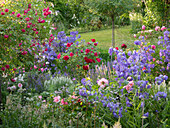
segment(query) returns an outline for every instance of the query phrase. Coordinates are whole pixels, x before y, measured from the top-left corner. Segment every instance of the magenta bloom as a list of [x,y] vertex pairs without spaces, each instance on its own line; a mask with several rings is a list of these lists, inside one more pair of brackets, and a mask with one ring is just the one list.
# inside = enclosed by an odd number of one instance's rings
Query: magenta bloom
[[22,29],[22,32],[25,32],[25,29]]
[[21,16],[19,12],[17,15],[18,18]]
[[38,34],[38,32],[37,30],[35,34]]
[[161,31],[165,30],[167,28],[164,26],[162,26]]
[[4,71],[5,71],[5,67],[2,67],[1,70]]
[[3,12],[1,12],[1,15],[5,15],[5,13]]
[[6,65],[5,68],[8,69],[10,68],[9,65]]
[[61,55],[61,54],[60,52],[57,56],[57,59],[60,59]]
[[8,12],[10,10],[6,9],[5,8],[5,12]]
[[15,13],[16,12],[12,12],[13,16]]
[[18,83],[18,87],[21,88],[23,85],[20,83]]
[[157,46],[153,45],[151,47],[153,50],[157,48],[155,47]]
[[4,35],[4,38],[8,39],[6,38],[10,37],[8,35]]

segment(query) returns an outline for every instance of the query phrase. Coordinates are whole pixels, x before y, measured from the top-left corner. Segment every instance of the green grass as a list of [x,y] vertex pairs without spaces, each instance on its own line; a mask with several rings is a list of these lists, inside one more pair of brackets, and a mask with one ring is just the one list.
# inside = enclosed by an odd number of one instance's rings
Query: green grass
[[[81,34],[81,39],[85,39],[86,43],[87,42],[91,41],[91,39],[96,39],[96,40],[98,43],[98,48],[102,51],[106,51],[107,49],[107,52],[110,46],[111,48],[112,44],[112,29],[106,29],[108,30],[94,31],[96,32],[81,33],[80,36]],[[134,40],[133,34],[130,34],[130,32],[131,26],[123,26],[125,27],[116,28],[115,31],[115,42],[116,42],[115,46],[120,48],[121,44],[125,43],[128,47],[129,48],[130,48],[134,47],[134,43],[133,43],[135,39]]]

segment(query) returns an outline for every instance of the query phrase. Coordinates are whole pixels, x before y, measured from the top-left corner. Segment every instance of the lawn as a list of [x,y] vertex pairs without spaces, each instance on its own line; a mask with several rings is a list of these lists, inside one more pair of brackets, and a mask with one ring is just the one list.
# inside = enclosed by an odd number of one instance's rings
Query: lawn
[[[107,29],[105,30],[97,31],[93,32],[83,33],[79,34],[81,35],[81,39],[85,39],[86,43],[87,42],[91,41],[91,39],[96,39],[96,40],[98,43],[98,48],[105,51],[106,50],[108,50],[112,43],[111,44],[112,38],[112,29]],[[115,39],[116,45],[114,46],[119,47],[120,47],[122,43],[124,43],[130,48],[134,46],[133,41],[134,43],[135,37],[134,39],[133,34],[130,33],[131,26],[123,26],[125,27],[116,28],[115,31]]]

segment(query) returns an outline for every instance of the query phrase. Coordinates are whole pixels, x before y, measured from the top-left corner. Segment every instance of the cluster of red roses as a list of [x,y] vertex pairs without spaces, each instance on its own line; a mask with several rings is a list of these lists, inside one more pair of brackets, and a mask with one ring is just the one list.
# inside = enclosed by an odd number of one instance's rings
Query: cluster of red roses
[[[99,55],[97,54],[99,53],[93,51],[94,49],[92,46],[91,50],[88,48],[86,48],[83,52],[83,49],[79,50],[81,55],[82,52],[83,54],[85,50],[85,55],[88,55],[88,53],[92,53],[91,54],[94,52],[94,54],[93,55],[97,57]],[[84,58],[84,60],[87,64],[92,63],[100,62],[101,61],[100,58],[99,58],[92,59],[86,56]],[[90,69],[89,68],[89,65],[83,65],[83,69],[86,70]],[[91,41],[94,43],[91,45],[96,46],[97,46],[97,43],[94,42],[96,42],[95,39],[91,39]],[[66,61],[69,60],[69,56],[67,55],[66,55],[62,58]],[[70,48],[73,43],[67,43],[66,47],[67,46],[66,50],[67,48],[68,50],[69,46]],[[73,57],[74,55],[75,54],[72,52],[70,52],[70,57]],[[90,45],[92,43],[88,42],[87,45]],[[78,52],[75,53],[78,57],[79,56],[78,53]],[[77,65],[78,69],[80,66],[81,65]],[[78,47],[77,45],[76,47]],[[94,60],[96,59],[96,61]]]

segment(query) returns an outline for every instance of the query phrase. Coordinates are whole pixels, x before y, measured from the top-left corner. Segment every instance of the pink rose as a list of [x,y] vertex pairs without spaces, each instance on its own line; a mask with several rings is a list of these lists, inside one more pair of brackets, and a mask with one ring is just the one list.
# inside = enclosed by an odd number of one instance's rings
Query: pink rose
[[8,12],[10,10],[6,9],[5,8],[5,12]]
[[59,102],[61,97],[59,96],[52,98],[54,99],[53,102],[58,103]]
[[21,16],[19,12],[17,15],[18,18]]
[[21,88],[23,85],[20,83],[18,83],[18,87]]

